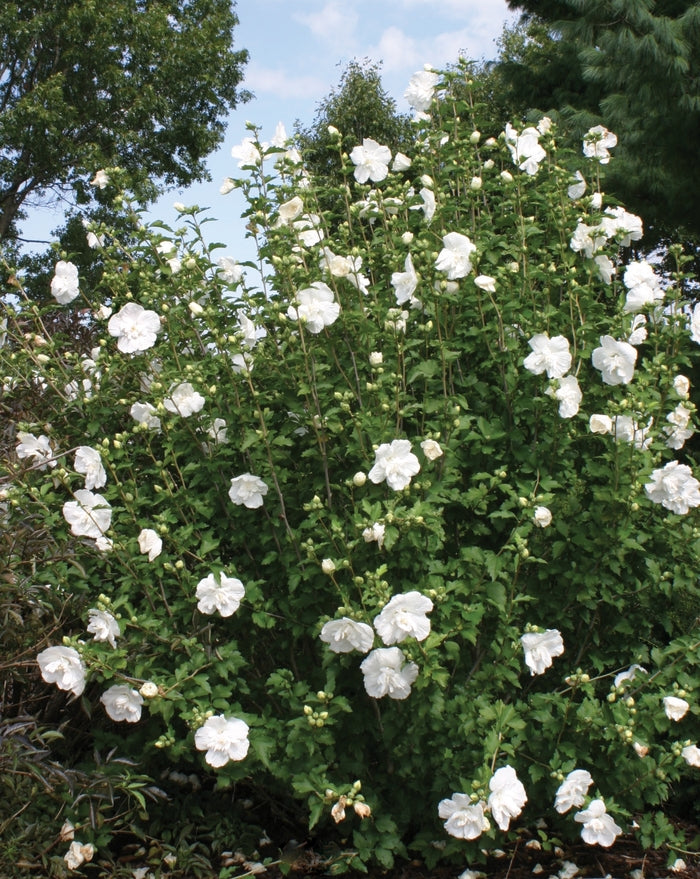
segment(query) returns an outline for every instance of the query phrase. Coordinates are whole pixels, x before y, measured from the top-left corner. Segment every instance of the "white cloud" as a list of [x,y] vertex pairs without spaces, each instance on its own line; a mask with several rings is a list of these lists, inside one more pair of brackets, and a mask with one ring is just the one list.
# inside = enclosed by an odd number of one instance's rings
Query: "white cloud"
[[393,26],[384,30],[377,45],[372,47],[368,51],[369,56],[382,63],[382,70],[388,72],[403,71],[423,64],[423,57],[416,39],[403,32],[400,28]]
[[322,96],[328,89],[328,83],[324,78],[307,75],[291,75],[287,70],[267,68],[251,62],[245,69],[245,86],[251,90],[258,98],[265,94],[284,99],[305,99]]
[[326,45],[346,47],[358,21],[358,16],[350,4],[336,0],[330,0],[319,12],[307,14],[296,13],[292,18],[308,27],[315,36]]

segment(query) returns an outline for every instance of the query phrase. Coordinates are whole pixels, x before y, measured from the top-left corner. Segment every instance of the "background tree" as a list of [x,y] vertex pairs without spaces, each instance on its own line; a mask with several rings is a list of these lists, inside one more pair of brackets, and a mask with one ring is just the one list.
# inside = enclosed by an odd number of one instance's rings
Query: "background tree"
[[696,209],[700,193],[700,178],[697,173],[697,145],[700,133],[700,3],[682,0],[509,0],[510,8],[525,10],[529,23],[526,37],[518,51],[503,59],[503,74],[524,106],[541,110],[560,109],[582,127],[589,125],[593,115],[621,137],[608,186],[652,225],[657,239],[677,230],[696,244],[700,241],[700,215]]
[[226,115],[246,94],[238,90],[248,52],[234,49],[233,31],[238,22],[231,0],[116,0],[104,5],[85,0],[10,0],[0,6],[0,240],[15,236],[25,207],[50,194],[74,192],[76,201],[89,201],[88,181],[98,169],[117,166],[128,174],[132,190],[148,201],[154,197],[153,179],[165,185],[184,185],[206,177],[205,158],[222,140]]

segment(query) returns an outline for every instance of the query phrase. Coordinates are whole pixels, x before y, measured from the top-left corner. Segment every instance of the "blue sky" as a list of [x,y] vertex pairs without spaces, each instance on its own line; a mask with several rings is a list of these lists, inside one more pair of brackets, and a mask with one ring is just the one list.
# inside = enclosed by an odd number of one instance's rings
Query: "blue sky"
[[[246,136],[245,124],[248,120],[261,127],[263,140],[271,138],[280,120],[291,134],[296,119],[307,125],[312,122],[318,102],[338,83],[344,65],[354,58],[381,61],[383,85],[396,100],[399,111],[409,111],[403,95],[411,75],[427,62],[436,67],[454,62],[460,54],[474,59],[493,58],[497,51],[496,42],[506,21],[513,22],[516,16],[508,10],[505,0],[312,0],[238,0],[237,11],[240,23],[234,34],[237,48],[246,48],[250,55],[243,85],[255,94],[254,100],[240,106],[231,114],[224,142],[208,162],[212,180],[183,191],[168,192],[154,207],[149,216],[175,225],[177,217],[172,205],[177,201],[209,208],[208,214],[218,221],[208,226],[208,235],[225,244],[230,255],[240,259],[251,259],[250,245],[243,244],[242,197],[236,191],[224,197],[218,192],[224,177],[240,174],[230,149]],[[28,237],[38,237],[58,224],[57,217],[40,211],[24,229]]]

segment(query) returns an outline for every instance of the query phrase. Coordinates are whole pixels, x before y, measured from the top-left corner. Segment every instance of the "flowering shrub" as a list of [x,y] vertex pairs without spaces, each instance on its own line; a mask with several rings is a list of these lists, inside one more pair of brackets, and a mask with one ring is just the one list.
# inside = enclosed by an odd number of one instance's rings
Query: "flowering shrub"
[[641,236],[641,220],[605,200],[600,179],[617,139],[594,128],[577,155],[559,152],[553,123],[482,133],[461,74],[426,71],[411,80],[417,118],[415,154],[393,162],[388,148],[369,140],[342,158],[346,180],[329,212],[318,207],[324,181],[311,179],[280,133],[267,145],[255,131],[233,150],[242,174],[226,184],[247,194],[249,230],[260,248],[261,282],[203,240],[197,210],[182,208],[180,228],[136,226],[128,250],[101,227],[102,282],[92,291],[80,286],[63,253],[52,288],[59,308],[77,308],[95,328],[96,347],[83,353],[59,335],[47,339],[43,310],[25,301],[7,308],[7,339],[0,353],[5,396],[36,393],[39,409],[16,425],[16,445],[5,462],[3,518],[8,529],[34,520],[48,535],[42,558],[15,559],[20,575],[63,594],[77,623],[36,648],[43,680],[75,695],[93,715],[94,736],[107,735],[146,772],[168,758],[178,770],[216,773],[218,786],[273,784],[303,804],[310,824],[351,831],[357,865],[415,851],[430,862],[501,847],[518,828],[541,819],[555,832],[602,846],[640,826],[643,841],[659,841],[656,813],[677,781],[697,774],[699,489],[690,440],[696,420],[688,373],[697,357],[698,336],[679,249],[675,274],[662,279],[625,249]]

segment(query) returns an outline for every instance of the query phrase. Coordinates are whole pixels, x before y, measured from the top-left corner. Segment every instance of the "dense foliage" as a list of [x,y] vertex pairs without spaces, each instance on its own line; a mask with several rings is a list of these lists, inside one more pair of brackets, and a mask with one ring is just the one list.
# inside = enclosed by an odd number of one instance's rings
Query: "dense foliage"
[[[106,755],[91,789],[70,778],[42,817],[48,844],[33,857],[62,863],[64,818],[76,825],[69,858],[107,859],[124,831],[147,839],[160,790],[171,798],[169,843],[181,869],[198,825],[216,853],[243,845],[243,798],[258,820],[262,801],[285,829],[301,819],[336,847],[336,868],[391,864],[397,854],[474,863],[528,827],[543,843],[580,833],[591,844],[608,845],[622,833],[636,833],[645,845],[679,844],[662,808],[677,786],[697,778],[699,620],[700,485],[692,474],[695,409],[687,374],[698,356],[700,314],[690,308],[683,254],[674,248],[675,271],[665,278],[631,252],[643,223],[601,194],[616,138],[602,128],[573,153],[558,149],[556,127],[491,129],[469,95],[467,70],[417,73],[408,94],[419,115],[409,156],[367,138],[347,153],[335,135],[344,181],[331,211],[318,208],[328,193],[324,180],[309,175],[281,133],[264,145],[254,128],[234,152],[265,274],[259,281],[205,239],[199,215],[182,205],[179,227],[134,225],[128,249],[105,227],[90,231],[104,269],[98,283],[85,284],[65,252],[55,266],[50,307],[23,300],[20,280],[0,352],[4,412],[11,419],[2,479],[9,576],[3,582],[3,608],[13,607],[19,661],[4,683],[17,709],[30,703],[43,727],[61,721],[65,753],[89,773],[90,754]],[[99,338],[94,349],[81,351],[55,320],[56,312],[79,312]],[[25,734],[18,755],[43,743],[41,730]],[[227,808],[205,812],[214,781]]]

